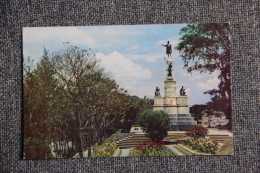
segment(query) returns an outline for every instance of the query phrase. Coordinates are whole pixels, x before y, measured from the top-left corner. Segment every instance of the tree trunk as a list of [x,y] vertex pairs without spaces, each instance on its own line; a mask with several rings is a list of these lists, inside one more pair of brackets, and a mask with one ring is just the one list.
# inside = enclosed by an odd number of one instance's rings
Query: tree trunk
[[75,128],[76,130],[74,131],[75,135],[74,133],[75,138],[76,148],[78,152],[80,157],[83,158],[82,143],[80,135],[81,131],[80,133],[80,127],[79,112],[79,108],[77,104],[77,102],[75,102],[76,106],[75,104],[75,110],[74,110],[76,120],[75,118]]
[[88,149],[88,157],[92,156],[91,155],[91,146],[89,146]]
[[83,153],[82,148],[81,139],[79,135],[80,135],[79,132],[75,134],[76,144],[76,148],[78,152],[80,157],[83,158]]

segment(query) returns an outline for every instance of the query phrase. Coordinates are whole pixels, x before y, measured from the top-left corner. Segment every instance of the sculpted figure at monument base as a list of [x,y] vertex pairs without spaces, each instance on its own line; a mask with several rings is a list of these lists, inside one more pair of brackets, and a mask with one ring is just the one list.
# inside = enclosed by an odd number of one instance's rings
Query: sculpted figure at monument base
[[182,85],[182,88],[180,90],[180,95],[182,96],[186,96],[186,94],[185,90],[186,90]]
[[160,96],[160,89],[157,87],[156,86],[155,96]]

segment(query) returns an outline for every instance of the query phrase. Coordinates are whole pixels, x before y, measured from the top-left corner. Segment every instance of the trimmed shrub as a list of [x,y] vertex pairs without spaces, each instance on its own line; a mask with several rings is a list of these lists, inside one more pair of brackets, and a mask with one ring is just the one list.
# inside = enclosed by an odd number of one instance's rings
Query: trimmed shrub
[[202,126],[198,125],[194,125],[190,126],[188,129],[187,127],[186,134],[186,135],[191,137],[192,139],[196,140],[200,138],[205,138],[205,137],[208,133],[208,129]]
[[168,133],[167,132],[170,128],[170,122],[169,115],[163,111],[144,110],[140,115],[139,118],[139,123],[142,128],[146,133],[146,136],[150,138],[153,141],[157,140],[158,141],[162,140],[166,137]]

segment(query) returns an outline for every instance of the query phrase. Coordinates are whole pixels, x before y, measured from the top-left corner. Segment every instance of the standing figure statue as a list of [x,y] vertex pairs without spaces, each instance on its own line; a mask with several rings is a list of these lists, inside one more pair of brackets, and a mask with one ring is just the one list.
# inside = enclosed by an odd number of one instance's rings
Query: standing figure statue
[[172,76],[172,63],[170,63],[168,69],[168,76]]
[[162,46],[166,47],[166,54],[169,56],[167,57],[171,56],[172,50],[172,48],[170,42],[168,41],[166,45],[161,44],[163,45]]
[[185,89],[182,85],[182,88],[180,90],[180,94],[181,96],[185,96],[186,95],[185,90]]
[[156,86],[155,96],[160,96],[160,89],[157,87]]

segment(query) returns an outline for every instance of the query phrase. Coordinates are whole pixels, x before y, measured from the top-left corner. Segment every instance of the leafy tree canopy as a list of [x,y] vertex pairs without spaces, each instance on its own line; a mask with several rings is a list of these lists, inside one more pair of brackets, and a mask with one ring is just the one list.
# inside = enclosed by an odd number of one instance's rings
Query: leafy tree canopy
[[230,33],[229,23],[214,23],[212,24],[191,24],[186,27],[182,28],[180,34],[181,34],[180,43],[174,48],[180,51],[182,59],[184,63],[184,69],[185,67],[190,74],[194,71],[198,71],[201,73],[212,73],[216,71],[220,72],[219,76],[220,82],[217,89],[210,90],[205,92],[205,94],[210,94],[212,97],[212,109],[219,109],[218,103],[221,102],[225,104],[224,108],[222,107],[227,116],[227,117],[231,119],[231,86],[230,59],[230,48],[229,31]]
[[197,121],[201,119],[202,117],[203,112],[206,111],[208,106],[206,105],[194,105],[190,107],[190,112],[192,116],[196,118]]
[[[89,147],[89,156],[91,153],[91,146],[95,146],[96,143],[101,143],[112,134],[119,130],[122,126],[121,121],[123,120],[125,126],[125,130],[129,130],[131,126],[136,120],[140,110],[152,107],[151,101],[147,98],[141,99],[135,96],[129,96],[127,91],[117,85],[116,81],[111,78],[110,75],[101,68],[99,61],[91,51],[91,49],[87,49],[76,46],[68,46],[67,48],[50,53],[45,48],[41,59],[35,66],[29,59],[24,65],[24,76],[23,80],[24,98],[24,137],[25,145],[24,150],[25,154],[25,158],[39,158],[50,157],[48,148],[52,142],[57,147],[61,142],[66,144],[58,148],[64,153],[71,151],[75,151],[79,153],[80,157],[83,157],[83,150]],[[47,153],[34,153],[37,148]],[[72,144],[71,149],[68,144],[70,141]],[[57,155],[55,157],[64,157]]]
[[144,110],[140,115],[139,118],[139,123],[142,128],[147,134],[148,137],[151,138],[152,141],[157,140],[162,140],[166,137],[168,133],[167,132],[170,128],[170,120],[168,114],[163,111]]

